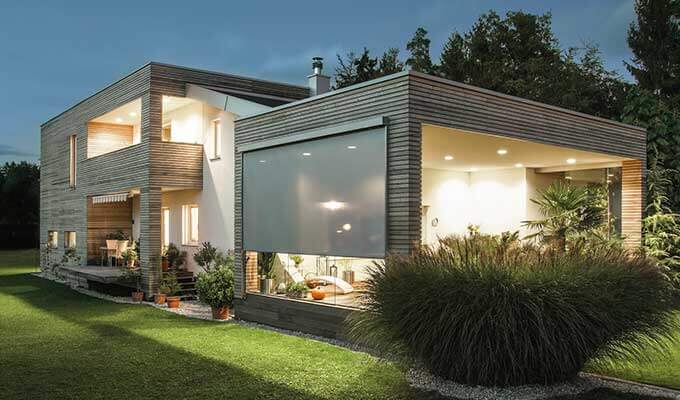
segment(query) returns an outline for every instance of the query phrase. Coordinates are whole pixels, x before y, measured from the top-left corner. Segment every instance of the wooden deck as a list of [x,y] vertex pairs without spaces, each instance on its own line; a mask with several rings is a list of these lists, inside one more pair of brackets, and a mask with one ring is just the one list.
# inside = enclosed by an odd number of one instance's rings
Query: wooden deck
[[123,272],[121,268],[117,267],[99,266],[81,266],[75,267],[65,266],[61,268],[65,273],[79,277],[89,281],[93,281],[107,284],[116,283]]

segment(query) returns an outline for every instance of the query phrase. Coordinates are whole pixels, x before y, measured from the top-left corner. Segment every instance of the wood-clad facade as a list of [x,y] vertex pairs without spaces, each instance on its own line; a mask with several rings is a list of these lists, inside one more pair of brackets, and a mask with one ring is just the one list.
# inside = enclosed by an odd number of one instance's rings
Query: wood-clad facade
[[[430,76],[410,71],[396,74],[275,108],[267,112],[237,120],[235,136],[236,147],[235,164],[235,241],[237,254],[243,254],[243,247],[242,204],[243,152],[266,140],[292,138],[302,132],[347,124],[369,118],[382,117],[387,121],[387,181],[386,204],[387,226],[387,252],[408,252],[421,242],[422,162],[422,125],[427,124],[581,150],[618,156],[628,159],[623,166],[624,203],[622,207],[624,216],[623,232],[630,238],[625,242],[630,246],[639,245],[643,203],[642,190],[646,152],[646,133],[643,129]],[[247,295],[246,273],[252,275],[245,256],[236,260],[236,296],[241,298],[237,313],[271,324],[287,328],[297,305],[279,304],[266,313],[262,309],[264,301],[261,296]],[[317,320],[314,329],[328,331],[340,329],[337,318]],[[273,298],[266,301],[287,302]]]
[[[161,138],[162,114],[162,95],[184,97],[187,83],[209,86],[246,93],[275,97],[289,102],[308,97],[308,88],[201,70],[156,63],[149,63],[44,123],[41,127],[41,221],[40,231],[41,247],[47,242],[47,231],[75,231],[77,238],[76,249],[85,264],[88,251],[88,200],[91,196],[135,190],[139,192],[141,235],[140,248],[145,290],[148,294],[155,293],[160,267],[161,193],[164,188],[201,189],[203,184],[203,145],[163,142]],[[128,131],[118,132],[127,146],[105,153],[88,134],[88,130],[101,131],[102,125],[91,124],[92,120],[136,99],[141,99],[141,116],[140,143],[129,145]],[[77,135],[77,179],[74,187],[69,186],[70,135]],[[64,249],[60,246],[55,257],[60,257]],[[88,156],[88,147],[98,150]]]

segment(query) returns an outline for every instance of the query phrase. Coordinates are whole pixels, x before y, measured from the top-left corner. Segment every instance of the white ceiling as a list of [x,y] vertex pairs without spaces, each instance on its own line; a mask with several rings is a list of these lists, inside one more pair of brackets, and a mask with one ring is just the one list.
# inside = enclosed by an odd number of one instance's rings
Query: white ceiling
[[114,124],[135,125],[139,125],[141,122],[141,99],[136,99],[105,114],[92,120],[94,122]]
[[[621,157],[584,151],[520,140],[429,125],[422,125],[423,137],[422,141],[423,167],[428,168],[461,171],[488,170],[514,168],[519,162],[523,167],[536,168],[559,167],[564,170],[584,168],[587,164],[594,164],[619,162],[625,159]],[[500,155],[496,152],[500,149],[506,150],[508,154]],[[575,159],[576,163],[569,165],[566,160],[571,158]],[[453,156],[453,160],[445,160],[446,155]]]
[[[105,114],[92,120],[92,122],[96,122],[113,124],[134,125],[139,125],[141,122],[141,99],[136,99]],[[188,98],[163,96],[163,112],[169,112],[179,108],[196,102],[196,101]]]

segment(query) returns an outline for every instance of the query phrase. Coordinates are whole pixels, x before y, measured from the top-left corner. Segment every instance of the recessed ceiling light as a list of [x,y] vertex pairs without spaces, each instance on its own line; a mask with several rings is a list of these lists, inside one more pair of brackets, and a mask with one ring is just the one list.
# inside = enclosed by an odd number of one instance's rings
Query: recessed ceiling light
[[118,123],[120,123],[124,120],[123,119],[119,117],[114,120]]
[[130,112],[129,115],[131,117],[136,117],[137,115],[137,113],[135,112]]
[[445,155],[444,158],[444,160],[449,161],[453,160],[454,158],[453,156],[449,155]]
[[333,200],[332,200],[325,202],[321,203],[324,208],[331,210],[336,210],[344,207],[344,203]]
[[259,160],[260,163],[266,163],[266,160],[262,159],[263,160]]
[[565,178],[567,180],[572,180],[572,177],[570,175],[566,175]]
[[476,167],[471,167],[470,170],[470,172],[474,172],[478,171],[478,168]]
[[307,152],[302,153],[303,156],[311,156],[311,153]]
[[576,163],[576,159],[572,158],[570,158],[566,160],[567,164],[574,164]]
[[514,166],[517,168],[522,168],[523,166],[523,164],[521,163],[516,163]]
[[355,149],[358,147],[354,145],[350,145],[346,147],[348,148],[346,149]]
[[343,230],[348,231],[352,229],[351,224],[347,223],[342,226]]
[[502,148],[497,150],[497,154],[502,155],[506,155],[508,153],[507,149],[504,149]]
[[343,231],[341,230],[336,230],[336,233],[343,233]]

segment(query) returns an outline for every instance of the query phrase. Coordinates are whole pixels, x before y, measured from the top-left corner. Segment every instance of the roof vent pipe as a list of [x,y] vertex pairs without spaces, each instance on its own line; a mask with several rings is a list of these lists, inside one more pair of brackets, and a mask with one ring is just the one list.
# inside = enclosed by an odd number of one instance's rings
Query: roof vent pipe
[[313,57],[312,60],[313,73],[308,76],[308,83],[310,90],[310,96],[314,96],[328,92],[330,89],[330,77],[322,74],[323,64],[323,58],[319,57]]

